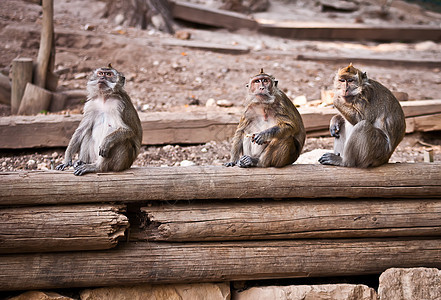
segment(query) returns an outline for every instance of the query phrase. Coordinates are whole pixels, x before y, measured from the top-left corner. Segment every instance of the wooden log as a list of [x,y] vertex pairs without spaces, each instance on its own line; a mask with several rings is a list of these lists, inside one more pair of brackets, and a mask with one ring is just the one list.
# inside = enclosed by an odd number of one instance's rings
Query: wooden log
[[187,41],[172,39],[168,40],[162,39],[160,44],[167,46],[175,46],[191,48],[223,53],[238,54],[242,54],[249,53],[250,49],[246,46],[234,45],[228,45],[212,43],[207,42],[195,41]]
[[149,241],[166,241],[175,242],[243,240],[318,238],[342,238],[420,236],[441,236],[441,201],[432,199],[404,200],[386,200],[382,199],[356,200],[336,200],[280,201],[212,203],[182,203],[157,205],[141,208],[145,218],[144,223],[148,224],[140,236]]
[[3,104],[7,105],[11,105],[11,84],[8,77],[0,73],[0,103]]
[[441,60],[437,59],[418,58],[410,57],[400,57],[385,55],[376,55],[360,56],[362,55],[342,56],[334,55],[315,53],[317,54],[301,54],[297,56],[297,60],[314,61],[326,62],[331,63],[339,63],[346,64],[349,62],[353,62],[354,64],[376,65],[387,66],[395,66],[420,67],[432,68],[441,67]]
[[33,74],[33,63],[32,59],[28,58],[21,58],[12,60],[12,76],[11,105],[11,114],[17,114],[22,100],[23,95],[25,91],[27,84],[32,82]]
[[303,22],[291,22],[287,24],[259,24],[259,32],[270,35],[296,39],[321,40],[364,40],[387,41],[392,41],[411,42],[427,40],[437,41],[441,41],[441,28],[434,26],[417,25],[407,26],[396,25],[386,26],[378,26],[366,24],[347,24],[341,25],[335,24]]
[[52,93],[52,99],[50,103],[49,111],[53,112],[57,112],[63,110],[65,106],[66,100],[67,102],[68,97],[66,94],[62,93]]
[[52,73],[54,64],[55,56],[54,30],[53,21],[53,13],[54,9],[53,4],[53,0],[43,0],[42,3],[43,16],[39,50],[37,60],[34,77],[34,84],[42,88],[46,89],[48,85],[48,74]]
[[124,232],[130,226],[127,217],[121,213],[125,211],[125,205],[80,205],[49,207],[6,208],[0,209],[0,225],[2,229],[0,233],[0,253],[41,252],[96,250],[108,249],[117,245],[119,239],[124,237]]
[[[240,109],[235,108],[221,111],[214,111],[180,113],[166,112],[139,113],[143,129],[143,145],[182,144],[192,144],[226,140],[232,137],[236,129],[241,113]],[[83,116],[79,115],[61,116],[57,115],[25,116],[13,116],[0,118],[0,148],[7,149],[42,147],[66,147],[70,139]],[[330,119],[338,112],[332,108],[299,108],[308,136],[327,135]],[[410,117],[425,114],[441,113],[441,100],[423,100],[419,101],[407,101],[401,103],[406,116]],[[85,95],[79,91],[72,91],[67,94],[71,97]],[[417,130],[412,124],[410,132]]]
[[235,30],[245,28],[253,30],[257,29],[258,23],[254,20],[246,15],[235,12],[212,8],[202,5],[178,1],[174,1],[172,7],[172,14],[174,18],[196,23],[217,27],[228,28],[226,29]]
[[398,198],[441,198],[441,161],[432,163],[411,163],[389,164],[370,169],[363,169],[316,165],[302,165],[298,164],[281,168],[264,168],[244,169],[236,167],[210,166],[178,167],[158,167],[132,168],[124,172],[90,174],[79,177],[73,175],[71,171],[42,171],[8,172],[0,173],[0,205],[22,205],[85,203],[112,201],[179,200],[200,199],[311,198],[373,198],[377,197]]
[[25,90],[18,112],[18,114],[23,115],[34,115],[39,113],[43,111],[48,111],[52,97],[52,93],[51,92],[40,87],[32,84],[28,83]]
[[406,118],[406,133],[415,132],[441,131],[441,114],[432,114],[430,115],[419,116],[408,118]]
[[391,267],[405,268],[422,266],[441,268],[441,239],[417,239],[413,240],[401,239],[344,239],[337,240],[256,241],[246,242],[201,243],[128,243],[111,250],[101,251],[6,255],[0,256],[0,290],[12,290],[121,285],[147,283],[171,283],[250,280],[277,278],[289,278],[362,275],[369,274],[378,274]]

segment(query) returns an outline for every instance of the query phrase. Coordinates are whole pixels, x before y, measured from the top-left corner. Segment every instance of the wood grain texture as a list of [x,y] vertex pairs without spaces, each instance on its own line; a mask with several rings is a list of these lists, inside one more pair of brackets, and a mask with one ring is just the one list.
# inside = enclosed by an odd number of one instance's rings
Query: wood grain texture
[[20,106],[25,89],[27,84],[32,82],[33,74],[33,60],[30,58],[17,58],[12,61],[12,74],[11,97],[10,101],[11,107],[11,114],[17,114]]
[[394,198],[441,198],[441,162],[433,163],[413,163],[387,164],[373,169],[363,169],[328,166],[317,164],[293,165],[282,168],[262,168],[244,169],[236,167],[210,166],[178,167],[158,167],[132,168],[124,172],[89,174],[79,177],[73,175],[72,171],[37,171],[0,173],[0,206],[8,205],[59,204],[112,201],[179,200],[200,199],[307,198],[373,198],[377,197]]
[[8,255],[0,256],[0,290],[11,290],[120,285],[147,283],[167,283],[254,280],[258,279],[356,275],[367,274],[378,274],[391,267],[428,267],[441,268],[441,239],[431,239],[408,240],[404,239],[339,239],[329,240],[265,241],[209,243],[165,243],[145,242],[121,244],[115,249],[100,251]]
[[[232,137],[240,120],[241,108],[231,109],[180,113],[170,112],[139,113],[143,129],[143,145],[180,144],[194,144],[225,140]],[[11,149],[42,147],[66,147],[70,139],[78,125],[82,117],[81,115],[39,115],[37,116],[10,116],[0,118],[0,148]],[[402,101],[403,110],[407,118],[408,132],[412,132],[416,130],[428,130],[431,125],[434,129],[439,127],[439,122],[429,115],[441,113],[441,100]],[[334,108],[299,108],[308,136],[319,134],[328,134],[329,123],[331,119],[337,112]],[[423,122],[410,117],[421,116],[427,125],[416,127],[413,124]]]
[[128,218],[121,213],[126,209],[124,205],[82,205],[16,208],[0,208],[0,253],[40,252],[92,250],[108,249],[116,246],[118,239],[124,236],[124,232],[129,226]]
[[256,201],[220,203],[181,203],[154,205],[140,209],[145,215],[146,228],[140,236],[150,241],[188,241],[213,241],[318,238],[396,237],[403,236],[441,236],[441,200],[431,199],[403,200],[381,199],[357,200],[335,199],[336,200],[282,201]]

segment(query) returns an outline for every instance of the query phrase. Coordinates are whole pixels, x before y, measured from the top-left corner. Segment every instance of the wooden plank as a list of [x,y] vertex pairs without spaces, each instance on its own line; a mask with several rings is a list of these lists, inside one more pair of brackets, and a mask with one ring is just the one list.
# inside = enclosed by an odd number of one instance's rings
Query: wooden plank
[[128,201],[209,199],[300,198],[372,198],[376,197],[399,198],[441,198],[441,161],[433,163],[410,163],[388,164],[372,169],[363,169],[328,166],[317,164],[302,165],[298,164],[281,168],[262,168],[244,169],[236,167],[210,166],[178,167],[158,167],[132,168],[124,172],[90,174],[79,177],[73,175],[71,171],[46,171],[6,172],[0,173],[0,205],[24,205],[80,203],[109,201],[124,202]]
[[393,41],[410,42],[428,40],[437,41],[441,41],[441,28],[434,26],[417,25],[407,26],[389,25],[391,26],[377,26],[365,24],[344,24],[312,23],[291,22],[283,24],[259,24],[259,32],[270,35],[280,36],[285,38],[315,40],[364,40],[387,41]]
[[199,41],[191,41],[171,39],[167,40],[168,39],[162,39],[160,44],[167,46],[180,47],[184,47],[204,50],[222,53],[237,54],[245,54],[250,52],[249,48],[245,46],[235,45],[228,45],[212,43]]
[[141,208],[145,218],[142,223],[148,224],[140,235],[149,241],[163,241],[178,242],[248,240],[316,238],[344,238],[418,236],[441,236],[441,201],[433,199],[403,200],[387,200],[381,199],[357,200],[338,199],[336,200],[283,201],[246,202],[182,203],[156,205]]
[[297,60],[319,61],[321,62],[338,63],[347,64],[351,62],[355,64],[378,65],[385,66],[397,66],[420,67],[433,68],[437,67],[441,67],[441,60],[437,59],[411,58],[399,58],[395,56],[376,55],[362,56],[343,56],[324,54],[317,53],[315,54],[301,54],[297,56]]
[[39,252],[92,250],[108,249],[116,246],[119,238],[124,237],[124,232],[130,226],[127,217],[121,213],[126,210],[124,205],[106,205],[80,205],[49,207],[5,208],[0,209],[0,253]]
[[255,20],[243,14],[235,12],[207,7],[207,6],[191,3],[178,1],[174,1],[172,7],[172,14],[174,18],[205,25],[226,28],[232,30],[236,30],[241,28],[245,28],[253,30],[257,29],[258,24]]
[[[225,140],[232,137],[236,129],[241,113],[238,108],[223,112],[215,111],[178,113],[168,112],[139,113],[143,129],[143,145],[182,144],[194,144]],[[82,115],[39,115],[37,116],[10,116],[0,118],[0,149],[13,149],[43,147],[66,147],[81,119]],[[314,136],[314,133],[327,134],[330,120],[337,112],[334,108],[326,108],[307,107],[299,108],[308,136]],[[441,113],[441,100],[402,101],[401,103],[406,116],[414,116]],[[425,125],[430,121],[430,117],[426,117]],[[409,133],[414,131],[416,127],[407,127],[412,129]],[[427,124],[420,128],[428,128]]]
[[440,131],[441,129],[441,114],[432,114],[430,115],[419,116],[408,118],[406,118],[406,133],[413,132],[421,132],[436,131]]
[[277,278],[290,278],[332,276],[345,276],[369,274],[378,274],[391,267],[407,268],[420,266],[441,268],[441,239],[417,239],[413,240],[399,239],[344,239],[340,240],[257,241],[245,242],[202,243],[128,243],[111,250],[101,251],[7,255],[0,256],[0,290],[46,289],[56,288],[121,285],[147,283],[171,283],[250,280]]

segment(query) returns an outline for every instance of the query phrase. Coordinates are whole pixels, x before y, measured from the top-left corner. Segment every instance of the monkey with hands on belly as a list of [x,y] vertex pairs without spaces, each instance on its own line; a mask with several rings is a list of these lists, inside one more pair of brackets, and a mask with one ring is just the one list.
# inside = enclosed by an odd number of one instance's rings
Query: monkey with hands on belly
[[302,119],[299,113],[290,99],[277,86],[277,82],[273,76],[264,73],[262,68],[260,73],[252,78],[247,86],[248,88],[247,107],[240,121],[232,141],[231,162],[226,163],[225,166],[253,167],[282,167],[293,163],[299,156],[305,141],[305,131]]
[[[92,74],[87,84],[89,94],[88,99],[84,107],[84,115],[78,127],[74,133],[65,152],[65,158],[62,164],[58,165],[55,169],[62,170],[73,165],[75,169],[74,174],[79,175],[95,172],[121,171],[129,168],[138,155],[142,139],[142,129],[139,117],[128,95],[124,89],[125,77],[109,64],[109,68],[98,68]],[[72,158],[75,153],[79,153],[79,160],[73,164]]]
[[378,82],[368,78],[366,74],[353,67],[352,63],[347,67],[340,69],[336,75],[334,82],[335,95],[334,100],[334,105],[340,113],[332,118],[330,124],[331,136],[335,137],[334,144],[334,153],[326,153],[319,160],[320,164],[364,168],[375,167],[387,163],[393,152],[405,135],[405,117],[400,104],[391,91]]

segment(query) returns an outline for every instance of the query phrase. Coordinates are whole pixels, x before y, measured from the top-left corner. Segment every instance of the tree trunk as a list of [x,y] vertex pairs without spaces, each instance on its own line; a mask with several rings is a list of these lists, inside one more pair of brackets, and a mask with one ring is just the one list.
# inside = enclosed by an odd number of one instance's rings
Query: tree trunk
[[[342,238],[420,236],[441,236],[441,200],[389,200],[377,199],[359,200],[320,200],[298,201],[281,201],[212,203],[183,203],[155,205],[141,209],[145,216],[145,229],[138,236],[150,241],[164,241],[175,242],[247,240],[319,238]],[[132,229],[131,236],[135,236]]]
[[42,0],[43,18],[42,31],[41,33],[40,46],[37,59],[37,63],[34,74],[34,83],[41,88],[46,89],[50,86],[53,92],[54,87],[52,82],[48,84],[48,79],[53,80],[53,76],[49,74],[53,72],[55,60],[55,47],[54,36],[53,13],[53,0]]
[[120,244],[117,248],[103,251],[71,252],[7,255],[0,256],[0,290],[44,289],[138,284],[143,283],[167,283],[254,280],[276,278],[286,278],[340,276],[347,276],[371,274],[378,274],[391,267],[406,268],[423,266],[437,268],[441,268],[441,239],[364,239],[269,241],[207,243],[157,243],[153,242]]
[[18,112],[19,115],[35,115],[43,111],[47,111],[49,109],[52,97],[52,93],[49,91],[38,86],[28,83],[22,98]]
[[171,14],[171,7],[169,1],[159,0],[137,0],[129,1],[119,0],[117,1],[109,0],[105,9],[104,16],[111,19],[117,23],[140,28],[145,30],[150,24],[162,31],[169,33],[174,33],[173,24],[173,20]]
[[94,250],[108,249],[116,246],[118,239],[122,237],[129,224],[127,217],[122,214],[125,209],[124,205],[73,205],[71,206],[14,208],[0,209],[0,253],[39,252]]
[[0,205],[23,205],[83,203],[118,201],[145,201],[207,199],[251,199],[274,198],[278,199],[289,198],[373,198],[377,197],[394,198],[441,198],[441,161],[433,163],[409,163],[387,164],[376,168],[366,169],[326,166],[318,164],[294,165],[281,168],[263,168],[245,169],[236,167],[210,166],[176,167],[160,168],[156,167],[132,168],[124,172],[88,174],[84,176],[74,176],[72,171],[51,171],[3,172],[0,177]]

